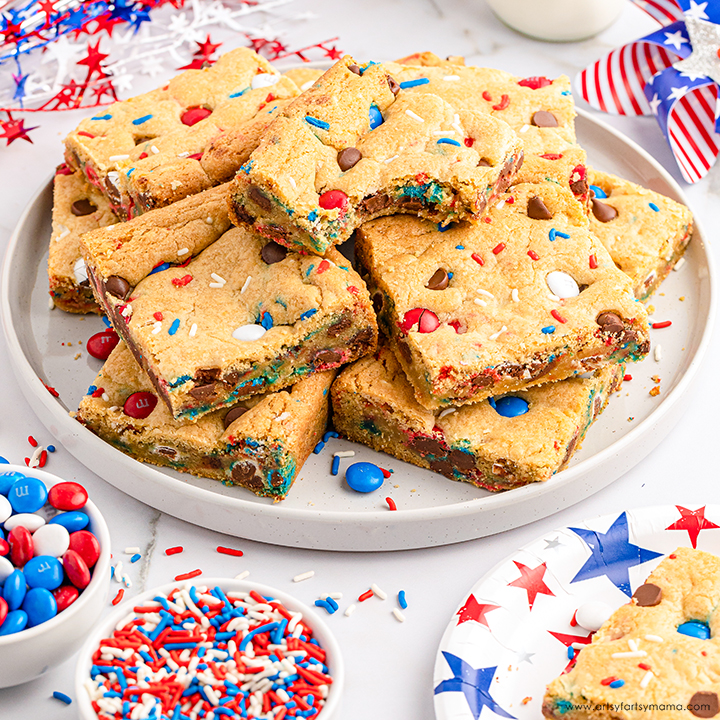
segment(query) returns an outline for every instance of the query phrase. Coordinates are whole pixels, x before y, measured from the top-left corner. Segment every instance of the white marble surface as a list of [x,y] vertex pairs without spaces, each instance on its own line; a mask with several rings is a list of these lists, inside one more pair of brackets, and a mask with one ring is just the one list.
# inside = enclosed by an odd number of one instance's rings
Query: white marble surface
[[[286,590],[311,603],[320,592],[342,591],[347,599],[355,597],[374,582],[390,593],[389,600],[365,602],[350,619],[340,613],[327,619],[343,648],[348,672],[344,702],[339,717],[343,720],[433,719],[432,670],[440,637],[459,601],[476,580],[505,555],[543,533],[581,519],[622,509],[665,502],[693,505],[719,500],[713,447],[717,446],[717,405],[720,401],[720,385],[713,376],[719,341],[716,335],[693,393],[690,410],[667,439],[652,454],[607,489],[541,522],[488,538],[449,547],[380,554],[343,554],[282,548],[225,537],[161,514],[113,489],[59,448],[46,469],[84,483],[107,518],[116,555],[127,546],[141,546],[143,559],[129,569],[136,591],[171,580],[178,573],[200,567],[208,575],[233,575],[249,569],[250,578]],[[608,49],[652,30],[656,25],[630,4],[615,25],[593,40],[565,45],[543,43],[520,37],[497,21],[481,0],[366,0],[361,3],[342,0],[297,1],[291,8],[317,12],[316,19],[293,26],[286,39],[294,48],[339,34],[339,45],[359,58],[380,59],[430,49],[441,55],[462,54],[472,63],[497,66],[521,75],[575,73]],[[61,157],[61,139],[78,121],[82,113],[58,113],[37,118],[43,127],[33,134],[33,146],[20,141],[0,150],[0,245],[3,249],[24,206]],[[47,720],[76,718],[76,705],[66,707],[49,698],[54,689],[72,694],[73,656],[39,680],[14,689],[0,690],[0,718],[6,719],[43,717]],[[27,436],[32,433],[43,443],[53,442],[21,396],[10,372],[4,341],[0,340],[0,368],[4,369],[0,399],[0,454],[18,463],[28,454]],[[606,117],[612,124],[642,145],[679,179],[679,173],[654,120]],[[687,190],[694,212],[704,221],[712,244],[719,221],[720,172],[716,169],[704,182]],[[409,604],[404,625],[397,622],[390,613],[397,590],[406,590]],[[214,552],[218,543],[243,549],[243,558],[230,558]],[[316,571],[313,579],[294,586],[291,577],[310,568]],[[181,543],[185,553],[166,558],[163,549]]]

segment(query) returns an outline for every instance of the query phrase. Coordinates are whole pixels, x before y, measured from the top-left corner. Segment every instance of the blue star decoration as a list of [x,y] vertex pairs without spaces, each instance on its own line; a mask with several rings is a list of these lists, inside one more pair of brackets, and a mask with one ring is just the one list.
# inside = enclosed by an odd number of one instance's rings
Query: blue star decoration
[[442,681],[434,688],[434,695],[446,692],[463,692],[474,718],[478,720],[483,708],[487,707],[499,716],[515,720],[515,718],[500,707],[490,695],[489,688],[498,666],[478,669],[474,668],[460,658],[448,652],[442,651],[443,655],[453,673],[453,677]]
[[632,595],[629,578],[629,568],[639,565],[661,556],[661,553],[642,548],[629,542],[629,529],[627,516],[624,511],[613,523],[605,534],[581,528],[568,528],[581,538],[591,550],[592,554],[575,576],[571,582],[575,582],[597,577],[605,576],[619,589],[629,597]]

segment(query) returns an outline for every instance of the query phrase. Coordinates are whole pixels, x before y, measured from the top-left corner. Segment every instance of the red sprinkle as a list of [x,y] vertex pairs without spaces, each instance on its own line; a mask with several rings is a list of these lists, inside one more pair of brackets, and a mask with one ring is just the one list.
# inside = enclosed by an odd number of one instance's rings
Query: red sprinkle
[[37,447],[38,445],[38,443],[36,439],[32,436],[28,436],[28,440],[29,444],[33,447]]
[[369,589],[358,597],[358,601],[362,602],[372,597],[374,593],[373,593],[372,589]]
[[486,216],[482,219],[487,223],[491,223],[492,221],[492,219],[488,216]]
[[148,157],[148,155],[146,152],[142,152],[144,153],[141,153],[138,159],[144,159]]
[[623,377],[623,381],[627,382],[632,380],[632,375],[630,374],[625,374]]
[[672,321],[664,321],[662,322],[656,322],[651,324],[652,329],[661,329],[666,328],[672,325]]
[[651,666],[650,666],[645,663],[639,663],[638,666],[638,668],[648,671],[652,670],[651,669]]
[[490,93],[486,90],[487,91],[483,91],[482,95],[483,99],[489,102],[493,101],[492,100],[492,97]]
[[573,627],[577,626],[576,616],[577,610],[573,613],[573,615],[569,623],[571,627]]
[[49,391],[51,395],[55,397],[59,397],[59,393],[55,390],[55,388],[45,383],[43,383],[44,387]]
[[544,154],[541,154],[540,157],[544,159],[551,160],[553,161],[561,159],[563,156],[562,154],[554,153],[548,153]]
[[119,589],[116,595],[111,602],[112,606],[119,604],[119,603],[122,599],[124,595],[124,589],[120,588],[122,589]]
[[518,81],[518,85],[529,88],[533,90],[541,88],[546,87],[552,84],[552,81],[547,78],[543,76],[531,76]]
[[385,479],[389,478],[392,474],[390,471],[383,468],[380,468],[381,472],[382,472]]
[[227,547],[221,546],[217,546],[216,550],[219,553],[239,557],[243,556],[243,551]]
[[176,287],[182,287],[188,285],[193,279],[193,275],[188,274],[180,278],[173,278],[171,282]]
[[676,555],[674,553],[669,555],[669,559],[676,559]]
[[429,179],[427,174],[425,173],[419,173],[415,175],[415,180],[417,184],[422,185],[426,183],[427,183],[428,179]]
[[316,271],[317,274],[321,274],[328,270],[330,266],[329,262],[326,260],[322,260],[318,267]]
[[105,391],[104,388],[97,388],[91,395],[91,397],[95,398],[100,397],[103,395]]
[[181,116],[181,122],[187,126],[191,126],[199,122],[209,116],[212,112],[211,110],[203,107],[193,107],[185,111]]
[[157,321],[162,321],[164,316],[163,317],[163,313],[158,311],[153,314],[154,319]]
[[392,498],[390,497],[385,498],[385,499],[390,511],[396,511],[397,509],[396,504]]
[[527,253],[528,256],[533,260],[539,260],[539,257],[535,251],[531,250],[530,249]]
[[557,310],[553,309],[551,312],[551,314],[558,322],[562,323],[566,323],[568,321],[564,318],[563,318]]
[[175,576],[174,581],[180,581],[193,578],[198,576],[202,574],[202,570],[197,569],[190,572],[182,574]]
[[500,111],[506,109],[510,103],[510,99],[508,95],[504,94],[501,97],[501,102],[491,107],[495,111]]
[[178,554],[183,552],[184,548],[181,546],[173,546],[175,547],[167,548],[165,551],[165,555],[168,556]]
[[77,134],[81,136],[87,137],[93,139],[91,138],[95,138],[95,135],[92,134],[85,131],[79,131]]
[[612,682],[615,682],[618,678],[614,676],[610,676],[600,681],[601,685],[605,686],[609,686]]
[[348,292],[349,292],[356,295],[360,292],[358,288],[356,286],[350,285],[347,288]]
[[48,455],[46,450],[43,450],[40,455],[38,465],[41,469],[42,468],[44,467],[47,461],[47,457]]
[[484,264],[484,261],[482,257],[475,253],[471,254],[471,258],[481,266],[485,265]]
[[590,269],[597,269],[598,267],[597,259],[595,254],[591,254],[589,257],[589,265]]
[[468,137],[464,138],[464,143],[466,147],[472,147],[474,143],[474,138]]
[[492,250],[493,254],[498,254],[504,250],[506,246],[504,243],[500,243]]

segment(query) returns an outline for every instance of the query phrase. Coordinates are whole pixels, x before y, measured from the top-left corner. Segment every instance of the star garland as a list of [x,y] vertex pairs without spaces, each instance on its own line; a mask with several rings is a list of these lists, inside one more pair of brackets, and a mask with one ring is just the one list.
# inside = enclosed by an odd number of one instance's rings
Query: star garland
[[[236,0],[231,4],[216,0],[30,0],[26,4],[0,12],[0,139],[6,139],[5,147],[19,138],[33,143],[28,133],[40,126],[27,127],[21,114],[97,107],[115,102],[122,94],[132,90],[134,77],[138,73],[153,77],[169,70],[199,69],[213,63],[215,54],[224,42],[236,46],[238,36],[245,38],[247,45],[271,61],[294,57],[303,62],[315,59],[337,60],[343,54],[334,44],[335,38],[294,50],[281,40],[283,30],[270,22],[291,27],[299,21],[312,18],[310,14],[281,12],[295,0]],[[212,42],[210,32],[226,36],[219,42]],[[247,17],[261,24],[246,24]]]

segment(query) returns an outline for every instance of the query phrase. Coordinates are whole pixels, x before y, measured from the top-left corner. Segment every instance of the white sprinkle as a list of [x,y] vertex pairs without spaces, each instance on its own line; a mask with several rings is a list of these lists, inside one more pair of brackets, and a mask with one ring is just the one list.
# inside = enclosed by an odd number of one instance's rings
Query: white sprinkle
[[209,216],[205,219],[206,224],[212,225],[213,223],[213,218]]
[[189,156],[190,154],[190,152],[188,151],[184,151],[177,154],[178,159],[179,158],[185,158]]
[[193,337],[196,335],[197,329],[197,324],[193,323],[189,331],[189,337]]
[[410,109],[406,109],[405,113],[410,117],[418,122],[423,123],[424,123],[424,119],[411,110]]
[[575,650],[582,650],[585,646],[586,648],[586,644],[581,643],[577,642],[573,642],[572,644],[571,642],[571,647]]
[[452,407],[453,408],[448,408],[441,411],[437,419],[441,419],[455,412],[456,412],[456,408]]
[[480,294],[488,297],[493,298],[495,297],[492,293],[483,289],[476,289],[476,292]]
[[237,575],[236,575],[234,579],[238,580],[242,580],[249,576],[250,575],[250,571],[246,570]]
[[526,124],[522,126],[519,131],[520,133],[524,133],[528,131],[530,128],[530,126]]
[[36,447],[31,458],[30,459],[28,465],[31,468],[35,468],[39,466],[39,458],[41,454],[45,447],[41,446]]
[[338,451],[340,452],[335,452],[333,456],[336,457],[341,458],[345,458],[354,457],[355,455],[355,451]]
[[151,332],[155,335],[162,331],[162,322],[157,320],[154,324],[153,329]]
[[399,157],[399,155],[395,155],[391,157],[384,160],[383,162],[387,164],[391,162],[392,162]]
[[305,572],[295,576],[293,579],[293,582],[297,583],[313,577],[316,571],[311,570],[306,572]]
[[109,402],[109,397],[107,393],[103,393],[101,397],[102,397],[103,401],[108,402]]
[[288,177],[288,180],[293,189],[297,189],[297,185],[296,182],[293,177]]
[[291,415],[290,413],[286,411],[276,417],[275,420],[280,422],[285,420],[286,419]]
[[150,147],[152,153],[156,154],[160,153],[159,149],[154,145],[152,145],[151,148]]
[[83,282],[88,280],[87,268],[83,258],[81,256],[75,263],[73,269],[73,273],[76,283],[79,284]]
[[485,307],[487,306],[487,302],[479,298],[475,298],[474,301],[475,304]]
[[502,210],[506,202],[506,200],[504,199],[500,201],[499,201],[495,208],[498,210]]
[[180,257],[188,253],[190,249],[186,248],[182,248],[177,251],[177,256]]
[[53,310],[55,308],[55,304],[53,298],[50,296],[48,300],[48,306],[49,310]]
[[218,283],[224,284],[227,282],[224,278],[213,272],[212,274],[211,272],[211,277]]
[[247,288],[252,278],[251,276],[248,276],[240,291],[240,294],[243,294]]
[[123,629],[130,622],[136,618],[135,613],[131,612],[124,618],[116,624],[115,629],[119,631]]
[[461,138],[464,134],[463,131],[459,124],[460,120],[459,118],[459,114],[455,113],[454,116],[454,120],[452,126]]
[[518,290],[517,288],[513,288],[511,294],[512,300],[515,302],[519,302],[519,295]]
[[456,81],[460,80],[460,76],[456,75],[447,75],[449,76],[444,76],[443,79],[445,81]]
[[120,314],[124,317],[127,318],[132,315],[132,307],[129,303],[123,309]]
[[628,647],[629,645],[631,651],[638,651],[639,649],[638,642],[632,638],[628,640]]
[[647,641],[660,643],[664,642],[663,638],[659,636],[650,634],[648,634],[644,636]]
[[124,554],[129,555],[133,555],[141,552],[139,547],[126,547],[124,551]]
[[436,130],[432,132],[433,136],[435,136],[454,135],[456,131],[452,130]]
[[636,651],[620,652],[612,653],[611,658],[638,658],[647,656],[647,652],[642,650]]
[[216,289],[224,287],[225,283],[214,282],[210,282],[208,287]]
[[659,344],[655,346],[654,351],[654,358],[655,362],[660,362],[662,358],[662,346]]
[[684,257],[681,257],[677,262],[674,267],[673,269],[674,271],[678,271],[685,265],[686,261]]
[[375,583],[371,584],[371,589],[374,595],[381,599],[381,600],[385,600],[387,598],[387,594],[380,588],[375,584],[373,584]]
[[55,239],[60,240],[70,234],[70,230],[65,226],[59,222],[58,227],[61,231],[60,235]]
[[532,376],[529,370],[529,369],[526,368],[523,374],[523,378],[524,380],[528,380],[532,378]]
[[129,158],[129,154],[122,154],[118,155],[111,156],[107,159],[111,162],[123,161]]
[[307,82],[303,84],[300,88],[300,90],[304,92],[305,91],[312,87],[314,83],[314,80],[308,80]]
[[280,78],[280,74],[268,73],[258,73],[253,78],[251,82],[251,87],[253,90],[272,86],[279,82]]
[[132,587],[132,582],[128,574],[126,572],[122,577],[122,583],[124,587],[128,589]]
[[177,180],[173,180],[172,182],[171,180],[171,188],[174,192],[176,189],[184,184],[181,181]]
[[357,607],[355,603],[351,603],[346,609],[344,613],[345,617],[350,617]]
[[503,333],[507,331],[507,328],[504,324],[501,329],[497,332],[488,337],[491,340],[495,340]]
[[644,676],[641,681],[639,686],[643,689],[647,687],[647,686],[651,681],[654,677],[653,673],[649,670]]
[[397,608],[393,608],[392,613],[397,620],[401,623],[405,621],[405,617],[401,611]]

